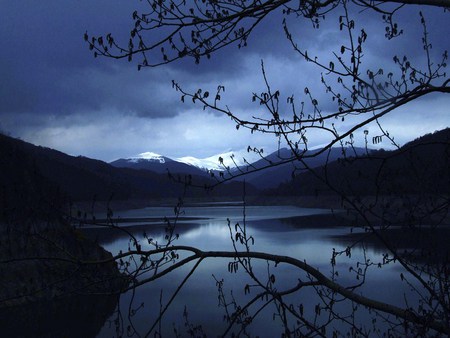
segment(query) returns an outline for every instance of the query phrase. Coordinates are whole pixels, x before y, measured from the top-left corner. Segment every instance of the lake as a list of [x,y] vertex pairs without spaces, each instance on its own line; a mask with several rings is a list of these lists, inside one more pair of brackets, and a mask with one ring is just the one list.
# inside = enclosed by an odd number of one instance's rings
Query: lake
[[[251,250],[295,257],[317,268],[328,277],[333,275],[340,284],[349,285],[359,283],[354,274],[359,262],[369,259],[374,263],[382,262],[383,249],[369,243],[357,245],[352,248],[350,257],[345,255],[338,256],[334,272],[330,263],[333,250],[345,250],[350,241],[348,236],[362,230],[350,228],[337,213],[322,209],[309,209],[292,206],[247,206],[231,203],[201,205],[185,205],[176,224],[176,231],[180,236],[174,244],[194,246],[202,250],[233,250],[227,218],[233,229],[236,222],[244,224],[244,211],[246,230],[255,240]],[[176,331],[185,337],[188,329],[200,325],[207,337],[221,336],[227,329],[227,324],[224,320],[225,308],[219,305],[219,296],[223,295],[229,303],[234,300],[242,306],[257,294],[256,289],[248,294],[243,286],[253,283],[241,269],[234,273],[229,273],[228,264],[232,259],[216,258],[203,261],[184,285],[153,332],[148,332],[160,312],[193,266],[192,262],[180,269],[174,271],[156,281],[142,286],[121,296],[117,312],[105,322],[97,337],[110,337],[118,335],[116,331],[137,336],[154,336],[155,331],[169,337],[174,336]],[[367,281],[357,290],[367,296],[396,305],[404,306],[406,294],[410,302],[416,300],[400,277],[401,267],[393,262],[380,268],[375,264],[369,267],[366,273]],[[163,217],[175,217],[173,207],[149,207],[141,209],[129,210],[116,213],[114,218],[138,239],[144,250],[151,248],[143,234],[163,244],[165,235]],[[281,336],[283,328],[274,304],[261,308],[264,303],[261,299],[250,308],[251,313],[259,312],[245,332],[252,336],[271,337]],[[272,273],[276,278],[275,286],[280,290],[295,286],[299,279],[305,280],[305,273],[291,266],[270,264],[253,260],[253,267],[261,281],[267,281]],[[86,227],[84,232],[114,254],[128,249],[130,242],[128,236],[117,230],[93,227]],[[325,315],[315,316],[315,305],[321,302],[319,296],[310,288],[304,288],[285,298],[285,302],[304,307],[305,315],[319,321],[326,321]],[[373,317],[361,309],[358,321],[371,330]],[[351,304],[344,302],[336,307],[343,313],[351,311]],[[328,327],[345,331],[348,327],[336,322]],[[243,334],[236,325],[228,333]],[[219,294],[217,281],[223,281],[220,285],[223,293]]]

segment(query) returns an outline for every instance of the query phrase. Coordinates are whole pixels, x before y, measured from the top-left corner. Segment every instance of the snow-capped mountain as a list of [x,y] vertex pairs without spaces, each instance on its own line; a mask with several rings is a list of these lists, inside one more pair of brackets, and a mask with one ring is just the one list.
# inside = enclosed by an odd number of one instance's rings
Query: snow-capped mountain
[[256,161],[261,158],[253,152],[248,152],[245,150],[240,151],[230,151],[204,158],[198,158],[190,156],[182,157],[174,159],[179,162],[194,166],[204,170],[222,171],[229,167],[231,170],[237,166],[245,166]]
[[178,173],[196,175],[203,175],[206,173],[204,171],[198,168],[172,159],[156,153],[150,152],[146,152],[127,158],[122,158],[109,163],[115,167],[124,168],[128,168],[150,170],[159,173],[165,173],[168,171],[173,174]]
[[135,157],[128,158],[127,160],[131,161],[129,162],[137,163],[141,161],[147,161],[154,162],[165,163],[166,162],[166,158],[164,156],[151,152],[143,152],[145,153],[141,153]]
[[242,150],[240,151],[230,151],[204,158],[199,158],[191,156],[186,156],[174,159],[152,152],[144,152],[132,157],[124,158],[111,162],[112,165],[118,167],[126,167],[130,168],[151,170],[159,172],[163,172],[168,169],[172,172],[181,172],[195,174],[200,174],[195,169],[201,170],[203,173],[210,170],[215,171],[222,171],[229,167],[231,171],[237,166],[245,166],[260,159],[260,156],[251,151]]
[[[240,173],[257,169],[269,167],[263,170],[257,170],[242,177],[236,177],[237,180],[245,179],[247,182],[263,188],[275,188],[281,183],[291,179],[294,169],[304,168],[302,163],[286,163],[282,165],[272,166],[272,164],[291,158],[292,154],[288,148],[283,148],[268,154],[259,153],[253,150],[229,151],[208,157],[202,158],[187,156],[173,159],[151,152],[146,152],[129,158],[116,160],[110,164],[116,167],[121,167],[150,170],[159,173],[167,173],[167,171],[173,174],[187,174],[201,176],[210,176],[210,171],[217,172],[222,172],[230,170],[232,176],[237,167],[241,169]],[[305,163],[310,167],[314,168],[343,157],[342,148],[332,148],[329,153],[326,152],[314,157],[304,159]],[[365,153],[365,149],[360,148],[351,150],[356,152],[360,155]]]

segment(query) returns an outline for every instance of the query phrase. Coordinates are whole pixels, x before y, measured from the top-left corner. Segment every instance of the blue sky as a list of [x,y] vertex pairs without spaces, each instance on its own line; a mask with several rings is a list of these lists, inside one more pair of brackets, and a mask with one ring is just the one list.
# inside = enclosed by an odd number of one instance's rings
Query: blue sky
[[[240,116],[249,117],[265,113],[251,101],[253,92],[259,93],[264,90],[260,64],[263,60],[272,87],[280,90],[285,97],[294,95],[301,100],[305,86],[311,88],[322,102],[329,100],[320,84],[320,72],[296,54],[282,32],[280,12],[266,18],[249,39],[247,48],[239,49],[235,46],[230,46],[197,65],[192,59],[138,72],[135,63],[94,57],[83,40],[84,31],[97,35],[113,32],[119,39],[125,39],[132,25],[131,12],[147,2],[133,1],[105,0],[94,1],[80,0],[11,1],[1,0],[0,38],[2,42],[0,53],[0,131],[32,143],[57,149],[73,155],[81,155],[108,161],[149,151],[172,157],[190,156],[205,157],[231,150],[242,150],[249,145],[265,148],[267,153],[277,148],[277,140],[269,135],[253,134],[245,130],[236,130],[235,125],[228,117],[180,101],[180,94],[173,90],[171,81],[175,80],[192,91],[202,88],[212,91],[220,85],[227,87],[222,102]],[[355,22],[370,32],[363,66],[376,68],[391,66],[393,54],[408,54],[417,62],[423,62],[418,11],[423,10],[427,19],[434,56],[438,57],[450,44],[449,14],[437,9],[430,9],[414,6],[399,17],[399,22],[405,30],[404,36],[394,41],[384,39],[384,27],[378,14],[356,13]],[[429,96],[401,108],[383,119],[383,126],[402,144],[420,135],[450,126],[450,94]],[[320,30],[314,30],[308,22],[290,18],[290,24],[300,44],[326,61],[332,51],[338,51],[343,39],[337,28],[337,18],[329,15]],[[310,146],[318,146],[328,141],[320,135],[310,135]],[[388,149],[389,143],[380,144]]]

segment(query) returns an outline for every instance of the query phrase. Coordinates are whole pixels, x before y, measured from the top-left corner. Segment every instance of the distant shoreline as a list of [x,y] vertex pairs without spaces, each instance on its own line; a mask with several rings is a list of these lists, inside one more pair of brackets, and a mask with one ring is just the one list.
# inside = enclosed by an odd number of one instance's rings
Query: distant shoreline
[[[113,211],[120,211],[144,208],[147,207],[174,207],[179,203],[179,198],[174,198],[150,199],[136,199],[104,201],[79,201],[74,203],[72,210],[93,213],[107,212],[108,207]],[[290,205],[305,208],[315,208],[336,209],[341,207],[340,198],[336,196],[326,195],[328,196],[282,196],[278,197],[270,196],[249,196],[245,197],[245,204],[249,205]],[[190,197],[183,199],[183,206],[238,206],[244,204],[243,199],[234,197],[208,197],[196,198]]]

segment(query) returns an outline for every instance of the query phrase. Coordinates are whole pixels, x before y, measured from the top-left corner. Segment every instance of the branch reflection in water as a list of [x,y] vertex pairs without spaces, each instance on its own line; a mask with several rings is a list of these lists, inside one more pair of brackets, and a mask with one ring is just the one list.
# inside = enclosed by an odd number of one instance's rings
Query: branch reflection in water
[[[331,270],[330,261],[333,249],[339,251],[347,248],[346,238],[355,235],[340,214],[324,209],[308,209],[289,206],[246,206],[245,215],[247,231],[256,239],[252,250],[295,257],[317,267],[324,275],[329,275]],[[173,334],[175,328],[180,333],[184,327],[183,313],[193,325],[201,325],[203,331],[209,336],[224,332],[228,325],[224,319],[224,307],[219,307],[217,281],[223,281],[223,290],[225,297],[231,297],[238,302],[250,299],[243,287],[252,281],[243,270],[231,275],[227,270],[228,259],[213,259],[203,261],[186,283],[164,316],[159,329],[164,336]],[[194,206],[184,207],[175,232],[181,234],[176,245],[190,245],[206,251],[233,250],[227,219],[232,223],[243,222],[243,209],[241,205],[222,205]],[[130,324],[139,334],[145,334],[169,299],[194,265],[190,263],[164,277],[121,296],[120,312],[124,321],[121,325],[124,329]],[[117,219],[128,220],[122,224],[140,241],[143,250],[149,249],[144,233],[160,243],[164,243],[164,223],[160,220],[174,212],[172,208],[157,207],[124,211],[116,215]],[[400,281],[397,264],[391,264],[380,269],[370,269],[370,277],[360,289],[367,296],[398,305],[403,305],[403,293],[408,291]],[[354,283],[354,275],[350,273],[352,268],[369,257],[374,262],[379,261],[381,256],[374,244],[362,244],[353,248],[351,257],[340,258],[335,270],[339,272],[338,282],[345,284]],[[128,249],[129,237],[117,230],[91,227],[82,230],[114,254]],[[269,307],[254,319],[249,330],[250,334],[277,335],[283,330],[282,323],[273,320],[276,309]],[[276,274],[279,289],[295,286],[299,278],[299,272],[294,266],[270,266],[271,273]],[[306,289],[289,296],[286,302],[300,303],[311,312],[319,300],[317,295]],[[116,327],[113,323],[116,318],[112,316],[105,324],[98,337],[109,337],[115,334]],[[262,262],[253,262],[253,267],[263,279],[268,270],[268,263]],[[368,316],[363,322],[369,323],[373,318]]]

